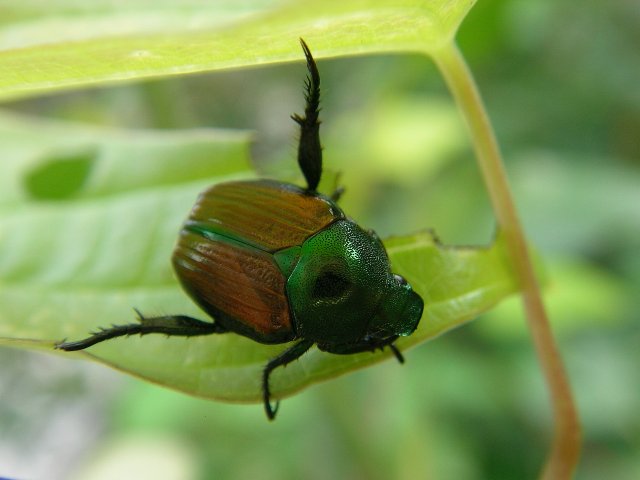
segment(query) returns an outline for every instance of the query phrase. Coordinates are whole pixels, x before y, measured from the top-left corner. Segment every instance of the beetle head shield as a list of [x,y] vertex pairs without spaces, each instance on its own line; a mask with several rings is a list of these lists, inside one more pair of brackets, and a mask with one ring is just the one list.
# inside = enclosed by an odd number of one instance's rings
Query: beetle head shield
[[422,299],[412,288],[402,276],[398,275],[391,275],[391,282],[386,291],[386,295],[382,298],[378,309],[370,323],[368,329],[368,334],[374,338],[386,338],[392,335],[407,336],[414,332],[417,327],[423,312],[424,304]]

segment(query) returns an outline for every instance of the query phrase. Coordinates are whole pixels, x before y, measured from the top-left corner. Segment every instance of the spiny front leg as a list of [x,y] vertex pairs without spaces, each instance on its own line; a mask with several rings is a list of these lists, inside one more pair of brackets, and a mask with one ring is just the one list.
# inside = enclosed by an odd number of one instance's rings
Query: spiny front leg
[[269,379],[270,375],[274,369],[280,366],[284,366],[297,359],[307,351],[313,344],[313,342],[308,340],[301,340],[268,362],[263,371],[262,386],[263,400],[266,414],[269,420],[273,420],[278,410],[279,402],[276,403],[275,407],[271,407],[270,398]]
[[305,96],[306,104],[304,116],[294,114],[291,118],[300,125],[300,136],[298,150],[298,162],[307,182],[307,189],[314,192],[317,188],[322,174],[322,148],[320,143],[319,132],[320,122],[319,122],[320,78],[316,64],[309,49],[304,40],[300,40],[306,58],[309,74],[305,82]]
[[143,335],[154,333],[164,334],[168,336],[195,336],[226,333],[227,329],[216,323],[202,321],[184,315],[151,317],[144,317],[139,311],[135,310],[138,316],[138,323],[122,325],[114,325],[109,328],[103,328],[82,340],[71,342],[63,341],[56,344],[54,348],[69,351],[82,350],[104,341],[119,337],[138,334]]

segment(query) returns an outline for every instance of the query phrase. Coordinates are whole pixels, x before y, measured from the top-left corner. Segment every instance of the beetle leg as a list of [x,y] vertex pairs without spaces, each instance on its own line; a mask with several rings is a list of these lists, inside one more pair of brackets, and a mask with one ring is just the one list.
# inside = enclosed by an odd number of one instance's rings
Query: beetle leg
[[82,350],[109,339],[137,334],[143,335],[153,333],[160,333],[169,336],[194,336],[224,333],[229,331],[220,324],[202,321],[183,315],[151,317],[145,317],[136,309],[139,322],[125,325],[114,325],[109,328],[102,328],[85,339],[73,342],[62,341],[56,344],[54,348],[69,351]]
[[337,203],[344,193],[345,192],[345,188],[341,186],[338,186],[330,196],[329,198],[333,201]]
[[388,344],[388,346],[391,351],[392,351],[399,363],[403,364],[404,362],[404,357],[398,348],[392,343]]
[[386,346],[390,349],[399,363],[404,363],[404,358],[401,352],[393,343],[397,340],[398,336],[396,335],[383,339],[377,339],[369,338],[358,343],[335,345],[325,345],[319,344],[318,347],[320,350],[335,354],[351,354],[369,351],[373,352],[378,349],[383,350]]
[[332,193],[329,197],[331,200],[337,203],[345,192],[345,186],[340,185],[342,174],[339,170],[335,175],[334,184],[334,189]]
[[266,414],[269,420],[273,420],[278,410],[279,402],[276,403],[275,407],[271,407],[270,399],[269,378],[272,371],[279,366],[284,366],[302,356],[312,346],[314,342],[309,340],[301,340],[269,361],[264,368],[262,379],[262,389],[264,405]]
[[307,190],[315,191],[319,183],[322,171],[322,148],[320,143],[319,132],[320,123],[318,119],[319,115],[320,87],[320,76],[315,62],[309,49],[304,40],[300,40],[306,59],[309,73],[305,82],[305,99],[306,103],[304,117],[294,113],[291,118],[300,125],[300,136],[298,150],[298,163],[307,182]]

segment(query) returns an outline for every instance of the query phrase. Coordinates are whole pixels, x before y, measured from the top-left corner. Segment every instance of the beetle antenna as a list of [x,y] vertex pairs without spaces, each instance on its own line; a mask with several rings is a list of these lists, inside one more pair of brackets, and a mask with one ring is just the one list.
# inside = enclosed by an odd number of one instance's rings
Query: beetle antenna
[[300,125],[300,136],[298,150],[298,162],[307,183],[307,190],[315,191],[319,183],[322,171],[322,148],[320,143],[319,132],[320,123],[318,119],[319,115],[320,89],[320,78],[317,66],[309,48],[301,37],[300,42],[306,58],[309,73],[305,81],[305,99],[306,103],[304,117],[294,113],[291,118]]

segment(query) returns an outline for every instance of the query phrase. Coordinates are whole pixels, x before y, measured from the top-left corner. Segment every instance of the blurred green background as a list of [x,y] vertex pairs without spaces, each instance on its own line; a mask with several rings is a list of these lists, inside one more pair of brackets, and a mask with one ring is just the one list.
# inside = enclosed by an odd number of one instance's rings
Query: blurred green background
[[[405,367],[389,362],[312,387],[285,401],[277,422],[267,423],[260,405],[228,405],[196,399],[120,375],[101,366],[12,349],[0,349],[0,475],[19,478],[314,479],[337,478],[364,479],[413,478],[500,479],[535,478],[546,455],[552,427],[546,394],[517,299],[511,299],[473,323],[408,352]],[[640,11],[637,1],[597,2],[480,0],[465,20],[458,38],[482,92],[504,154],[515,197],[529,238],[544,258],[548,274],[546,300],[577,399],[584,429],[584,449],[577,479],[640,479],[640,333],[637,310],[640,279],[640,65],[638,58]],[[397,55],[321,60],[323,87],[322,135],[327,168],[342,172],[345,211],[383,237],[433,227],[446,244],[487,244],[496,228],[465,129],[435,66],[425,56]],[[78,91],[6,104],[5,108],[38,116],[125,128],[179,129],[212,126],[255,130],[253,159],[258,172],[283,178],[294,174],[296,128],[288,115],[301,109],[302,63],[274,67],[202,74],[116,87]]]

